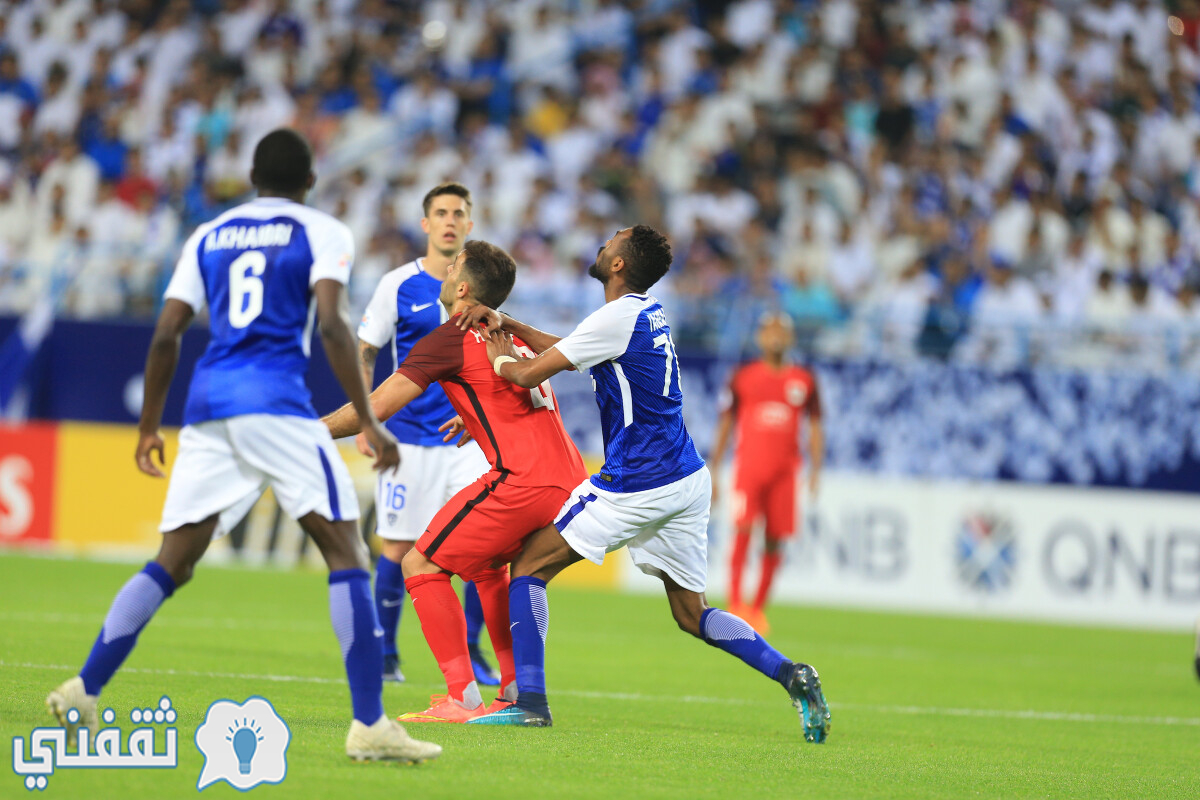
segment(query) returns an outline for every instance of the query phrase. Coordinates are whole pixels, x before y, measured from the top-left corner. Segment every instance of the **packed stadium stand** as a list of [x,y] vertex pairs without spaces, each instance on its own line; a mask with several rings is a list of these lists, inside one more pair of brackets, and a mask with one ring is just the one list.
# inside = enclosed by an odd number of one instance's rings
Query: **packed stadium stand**
[[0,313],[19,314],[49,295],[66,315],[85,318],[152,315],[184,234],[246,194],[250,153],[259,136],[280,125],[294,126],[311,139],[320,161],[314,204],[349,223],[360,247],[352,298],[362,307],[381,274],[419,252],[420,196],[439,180],[460,179],[475,192],[475,235],[511,249],[523,270],[512,305],[531,316],[573,322],[597,299],[583,272],[601,243],[619,226],[644,221],[670,232],[678,259],[663,294],[674,305],[681,339],[734,355],[744,348],[755,316],[777,306],[794,316],[810,349],[827,354],[925,355],[996,366],[1044,362],[1179,367],[1200,360],[1200,182],[1198,101],[1200,2],[1113,2],[853,2],[713,1],[436,2],[215,0],[38,0],[0,4]]

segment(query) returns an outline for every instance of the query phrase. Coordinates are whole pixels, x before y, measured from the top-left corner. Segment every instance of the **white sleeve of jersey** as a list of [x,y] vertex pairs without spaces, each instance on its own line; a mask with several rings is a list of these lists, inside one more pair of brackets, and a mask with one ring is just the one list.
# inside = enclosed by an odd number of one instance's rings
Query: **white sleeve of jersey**
[[395,270],[385,275],[377,286],[365,310],[357,332],[359,340],[377,348],[382,348],[395,336],[398,319],[397,294],[399,285],[397,278],[399,270]]
[[323,279],[332,279],[344,285],[348,283],[349,277],[355,254],[352,234],[347,226],[331,217],[327,217],[312,222],[305,226],[314,260],[310,273],[310,287]]
[[578,370],[584,371],[596,365],[623,355],[626,351],[644,304],[626,297],[606,304],[583,320],[574,331],[554,345]]
[[197,252],[207,226],[201,226],[188,239],[184,245],[172,277],[164,293],[164,299],[177,299],[189,305],[196,314],[202,311],[207,303],[206,290],[199,267]]

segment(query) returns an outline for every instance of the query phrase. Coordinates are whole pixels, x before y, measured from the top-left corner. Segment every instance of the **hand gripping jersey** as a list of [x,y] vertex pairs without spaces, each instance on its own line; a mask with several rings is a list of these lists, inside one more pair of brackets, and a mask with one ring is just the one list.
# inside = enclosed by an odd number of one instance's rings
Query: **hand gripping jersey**
[[812,373],[798,366],[787,366],[777,371],[761,361],[753,361],[739,368],[731,380],[726,402],[735,415],[737,435],[736,461],[739,470],[772,473],[780,469],[793,470],[802,463],[799,441],[800,423],[804,414],[819,420],[821,413],[817,381]]
[[[447,313],[439,298],[441,282],[424,270],[421,258],[385,274],[366,309],[358,330],[358,339],[380,349],[390,342],[393,364],[399,365],[406,359],[415,343],[446,321]],[[387,420],[385,424],[400,443],[432,447],[447,446],[438,428],[456,414],[441,387],[433,384],[418,398]]]
[[602,422],[606,461],[601,471],[590,479],[595,486],[613,492],[627,493],[659,488],[688,476],[705,466],[683,422],[679,367],[664,309],[655,298],[640,294],[626,294],[595,311],[555,347],[579,370],[590,370]]
[[315,313],[314,284],[324,278],[346,284],[354,257],[353,237],[345,225],[324,213],[283,198],[260,198],[235,208],[198,227],[186,243],[165,296],[185,302],[197,312],[209,307],[211,339],[193,374],[184,413],[185,425],[258,413],[316,418],[305,380]]
[[482,449],[494,473],[500,473],[508,486],[573,488],[587,476],[581,456],[563,426],[549,381],[531,389],[524,389],[496,375],[487,357],[485,337],[477,330],[462,331],[458,328],[456,315],[414,345],[407,358],[397,371],[424,388],[436,381],[440,382],[456,412],[461,415],[469,432]]

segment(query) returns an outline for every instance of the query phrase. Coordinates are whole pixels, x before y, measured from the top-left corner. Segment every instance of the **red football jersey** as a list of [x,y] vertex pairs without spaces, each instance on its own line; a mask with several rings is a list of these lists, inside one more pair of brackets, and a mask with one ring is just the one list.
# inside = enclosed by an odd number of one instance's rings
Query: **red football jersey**
[[731,380],[729,402],[735,416],[737,435],[736,460],[743,467],[751,465],[756,469],[789,464],[800,464],[802,460],[799,444],[800,418],[806,414],[817,420],[821,414],[818,388],[815,375],[800,366],[789,366],[776,370],[761,361],[753,361],[736,371]]
[[[487,357],[485,336],[477,330],[460,331],[456,315],[416,343],[397,371],[423,388],[437,380],[494,470],[506,474],[505,483],[516,486],[553,486],[571,490],[587,479],[587,472],[577,448],[564,429],[556,404],[556,399],[548,381],[531,390],[522,388],[496,375]],[[514,340],[519,349],[525,344]]]

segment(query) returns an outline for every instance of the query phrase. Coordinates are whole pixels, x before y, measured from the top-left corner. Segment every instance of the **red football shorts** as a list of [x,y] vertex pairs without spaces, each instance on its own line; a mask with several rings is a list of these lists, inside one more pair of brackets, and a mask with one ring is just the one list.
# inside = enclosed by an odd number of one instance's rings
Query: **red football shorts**
[[552,524],[571,492],[557,487],[528,487],[507,485],[500,473],[490,471],[457,493],[435,516],[415,546],[421,553],[438,566],[467,580],[497,562],[508,563],[520,552],[524,540],[535,531]]
[[734,478],[734,510],[735,526],[740,530],[750,529],[761,518],[765,523],[765,536],[773,540],[787,539],[795,534],[797,527],[798,485],[799,467],[790,465],[781,469],[766,471],[737,468]]

